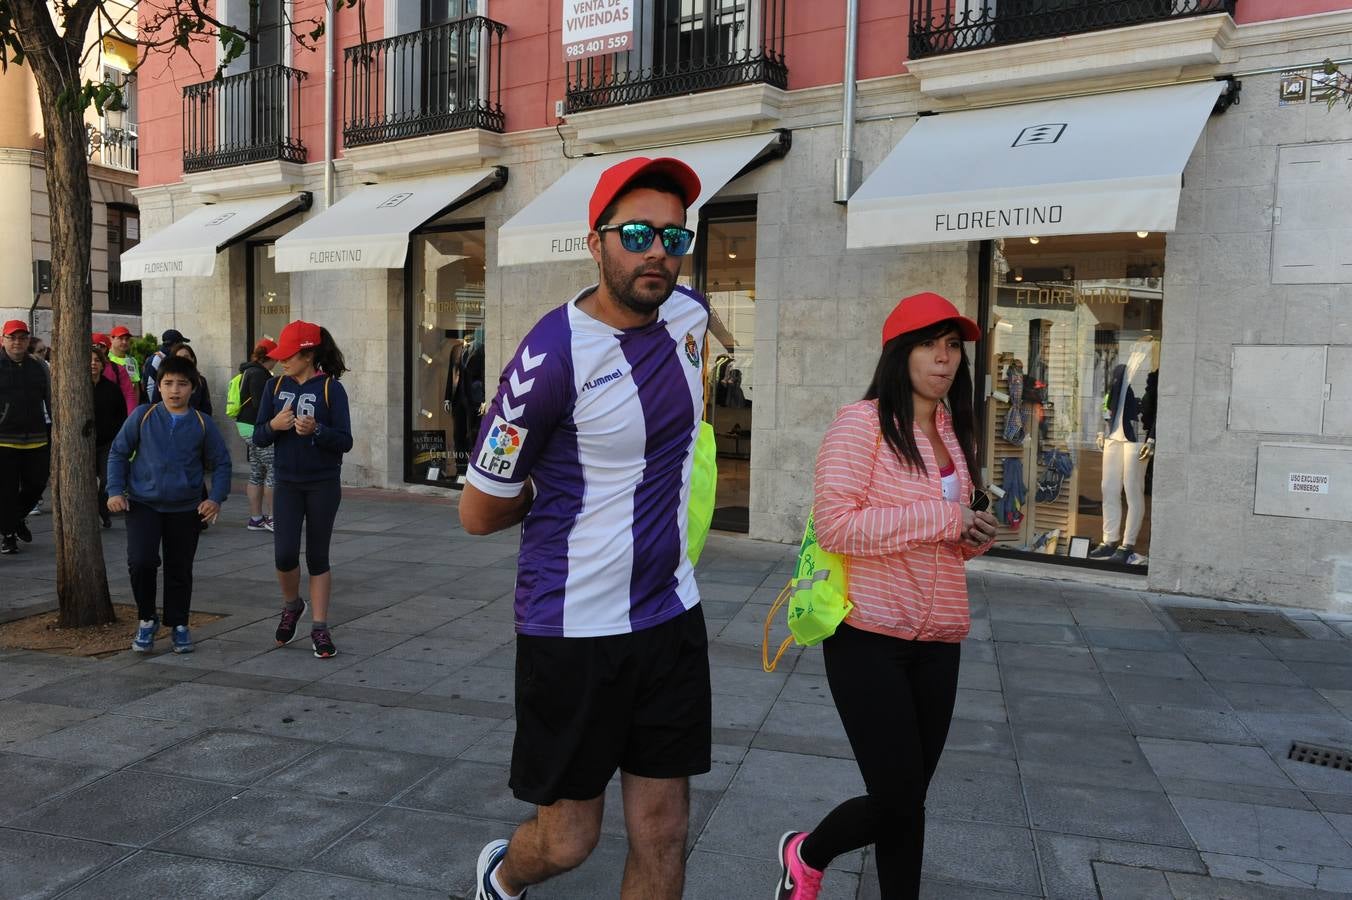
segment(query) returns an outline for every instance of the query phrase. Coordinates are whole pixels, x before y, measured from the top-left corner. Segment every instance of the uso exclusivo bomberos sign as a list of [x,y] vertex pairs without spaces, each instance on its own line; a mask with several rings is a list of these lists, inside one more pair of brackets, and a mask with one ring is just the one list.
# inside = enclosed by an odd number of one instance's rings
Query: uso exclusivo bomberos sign
[[565,61],[575,61],[598,55],[629,51],[633,43],[634,0],[563,0],[563,49]]

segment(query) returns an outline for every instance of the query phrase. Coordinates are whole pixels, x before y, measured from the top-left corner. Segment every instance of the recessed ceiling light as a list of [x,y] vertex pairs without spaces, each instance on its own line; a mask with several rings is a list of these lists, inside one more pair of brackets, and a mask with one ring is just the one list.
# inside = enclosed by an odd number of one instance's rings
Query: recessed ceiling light
[[1040,242],[1040,237],[1036,236],[1032,236],[1028,238],[1029,243],[1035,245]]
[[1150,233],[1147,231],[1137,231],[1136,233],[1137,237],[1143,239],[1149,236]]

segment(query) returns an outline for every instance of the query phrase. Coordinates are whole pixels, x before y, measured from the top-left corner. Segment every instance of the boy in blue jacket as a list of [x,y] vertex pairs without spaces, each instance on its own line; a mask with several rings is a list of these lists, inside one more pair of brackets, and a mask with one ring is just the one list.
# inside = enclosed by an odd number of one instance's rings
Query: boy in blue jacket
[[[170,628],[174,653],[192,653],[193,644],[188,624],[192,587],[192,568],[202,523],[213,523],[230,490],[231,458],[227,447],[212,419],[190,408],[189,401],[198,379],[195,366],[186,357],[166,356],[156,372],[156,403],[137,407],[122,426],[109,451],[107,484],[109,511],[126,513],[128,565],[132,589],[138,608],[139,626],[131,648],[139,653],[151,652],[160,622],[156,615],[157,573],[163,548],[164,583],[164,624]],[[208,500],[200,499],[207,466],[213,470]]]

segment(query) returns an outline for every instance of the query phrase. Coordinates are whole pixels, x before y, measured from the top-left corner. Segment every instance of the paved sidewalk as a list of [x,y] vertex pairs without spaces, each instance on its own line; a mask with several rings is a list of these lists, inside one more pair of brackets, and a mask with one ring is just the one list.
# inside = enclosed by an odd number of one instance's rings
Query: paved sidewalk
[[[306,642],[272,648],[276,598],[269,535],[242,528],[242,495],[233,498],[221,523],[202,536],[195,607],[229,617],[197,632],[198,652],[88,661],[0,650],[0,895],[6,898],[442,898],[470,892],[476,852],[528,812],[505,787],[513,726],[511,598],[516,536],[468,539],[446,500],[348,490],[335,536],[334,660],[315,660]],[[994,565],[972,572],[974,630],[964,647],[958,711],[930,797],[925,897],[1206,898],[1313,897],[1352,893],[1352,773],[1289,761],[1292,740],[1352,749],[1352,617],[1285,611],[1304,639],[1181,633],[1164,607],[1230,605],[998,571]],[[760,671],[761,621],[791,565],[792,548],[715,534],[699,570],[712,646],[715,724],[714,771],[694,780],[687,898],[769,898],[777,873],[774,852],[781,831],[809,826],[834,803],[863,789],[826,688],[819,651],[790,651],[775,675]],[[37,538],[20,556],[0,558],[0,618],[55,605],[51,519],[31,519]],[[616,897],[625,847],[616,787],[612,785],[601,846],[582,868],[531,893],[532,900]],[[868,853],[854,853],[831,868],[823,898],[877,898]],[[122,522],[104,540],[115,597],[127,599]]]

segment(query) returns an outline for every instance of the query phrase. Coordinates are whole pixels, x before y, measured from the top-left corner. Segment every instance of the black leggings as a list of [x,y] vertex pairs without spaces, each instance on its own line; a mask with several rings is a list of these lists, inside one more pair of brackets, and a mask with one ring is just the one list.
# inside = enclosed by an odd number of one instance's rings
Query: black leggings
[[882,900],[919,896],[924,841],[926,793],[944,747],[955,703],[960,657],[960,644],[903,640],[842,625],[823,644],[828,683],[868,793],[841,803],[821,821],[800,847],[801,858],[812,868],[823,869],[837,856],[873,843]]
[[289,572],[298,568],[302,528],[304,524],[307,569],[311,577],[329,572],[329,551],[333,528],[341,498],[341,483],[336,479],[313,482],[288,482],[278,479],[275,484],[273,498],[274,545],[276,569],[281,572]]

